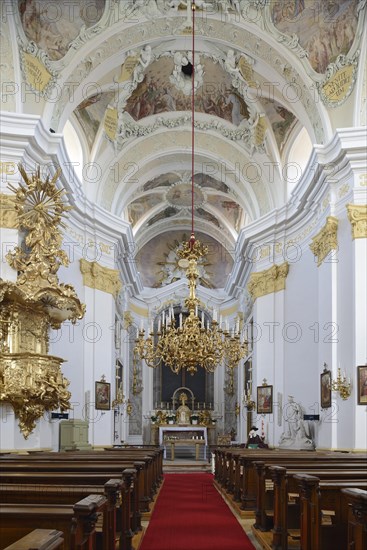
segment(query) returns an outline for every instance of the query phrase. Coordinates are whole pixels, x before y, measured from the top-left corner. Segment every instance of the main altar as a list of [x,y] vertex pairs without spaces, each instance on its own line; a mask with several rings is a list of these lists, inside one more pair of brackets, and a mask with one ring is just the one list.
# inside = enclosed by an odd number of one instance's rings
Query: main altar
[[[204,457],[206,460],[206,446],[215,444],[216,422],[216,418],[214,418],[214,411],[206,407],[197,408],[195,405],[195,399],[191,391],[183,387],[177,389],[172,396],[172,405],[167,403],[165,407],[161,407],[151,412],[151,444],[163,446],[166,458],[166,448],[171,446],[171,458],[174,453],[174,447],[181,445],[195,445],[196,457],[198,456],[199,446],[204,446]],[[191,403],[191,409],[188,407],[187,402]]]

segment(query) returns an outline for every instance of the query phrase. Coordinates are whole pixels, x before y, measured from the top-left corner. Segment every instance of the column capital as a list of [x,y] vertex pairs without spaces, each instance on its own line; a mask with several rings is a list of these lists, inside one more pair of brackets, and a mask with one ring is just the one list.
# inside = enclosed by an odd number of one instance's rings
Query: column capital
[[259,297],[285,289],[285,283],[289,270],[289,265],[287,261],[282,264],[273,266],[263,271],[254,273],[251,274],[249,282],[247,286],[250,293],[254,300]]
[[367,205],[357,204],[347,204],[346,206],[349,220],[351,224],[352,230],[352,239],[361,238],[367,238]]
[[337,249],[337,239],[338,219],[332,216],[328,216],[325,225],[321,229],[312,239],[312,243],[309,245],[311,250],[317,259],[317,266],[319,267],[325,258],[329,253],[332,249]]

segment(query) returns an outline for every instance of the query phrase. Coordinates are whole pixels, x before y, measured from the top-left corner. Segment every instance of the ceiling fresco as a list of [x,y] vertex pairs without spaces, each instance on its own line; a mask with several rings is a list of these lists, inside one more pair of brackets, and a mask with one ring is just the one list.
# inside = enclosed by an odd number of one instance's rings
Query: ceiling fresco
[[114,92],[106,92],[97,94],[88,98],[81,103],[74,112],[75,115],[84,132],[86,138],[90,148],[92,147],[101,122],[103,122],[105,110],[114,97]]
[[79,0],[75,2],[55,0],[18,0],[18,7],[24,32],[27,38],[33,41],[49,55],[50,59],[54,60],[58,60],[65,56],[68,50],[70,44],[79,34],[83,27],[88,28],[96,24],[100,19],[104,11],[106,0]]
[[[154,62],[147,68],[144,79],[134,91],[128,100],[125,109],[136,122],[148,116],[166,112],[191,111],[191,96],[186,95],[176,88],[175,84],[170,81],[174,66],[173,58],[164,57]],[[211,59],[206,58],[202,60],[204,71],[203,85],[199,89],[195,98],[195,111],[204,113],[222,118],[237,126],[245,119],[249,119],[249,110],[244,100],[232,86],[230,75]]]
[[262,98],[261,103],[271,125],[278,147],[281,153],[287,139],[297,120],[294,114],[287,110],[285,107],[274,101],[270,101]]
[[179,178],[177,174],[175,173],[170,173],[166,174],[163,174],[146,183],[143,188],[145,192],[160,187],[166,187],[171,185],[176,182]]
[[[178,266],[178,258],[176,252],[177,248],[184,242],[188,242],[189,234],[182,231],[170,231],[169,235],[163,235],[164,239],[152,239],[137,252],[136,259],[137,267],[142,277],[144,286],[148,287],[155,288],[169,284],[185,276],[185,270]],[[208,247],[208,254],[198,262],[200,280],[200,284],[208,288],[223,288],[227,278],[233,267],[233,261],[229,253],[225,249],[222,244],[209,236],[196,231],[196,238]]]
[[220,195],[209,195],[207,198],[207,203],[218,211],[235,230],[237,233],[240,230],[243,211],[239,204],[234,201]]
[[[183,276],[176,264],[176,247],[184,239],[183,229],[191,226],[191,184],[192,170],[190,140],[191,89],[195,87],[196,134],[194,168],[194,214],[203,241],[210,245],[210,252],[201,270],[202,283],[208,287],[223,288],[232,267],[232,258],[228,252],[249,223],[286,204],[288,189],[282,166],[290,160],[291,148],[287,146],[302,130],[308,133],[310,143],[323,145],[328,142],[334,121],[342,118],[337,110],[353,90],[357,76],[367,5],[366,0],[210,0],[204,2],[197,0],[196,43],[194,83],[186,69],[191,54],[192,14],[187,0],[13,0],[18,9],[14,32],[21,62],[22,79],[39,95],[40,103],[34,102],[40,114],[44,103],[48,127],[61,134],[68,119],[89,150],[83,146],[84,163],[99,162],[103,176],[93,188],[82,180],[81,185],[87,199],[131,224],[139,269],[143,284],[150,288],[166,285]],[[262,177],[253,182],[247,168],[255,165]],[[48,100],[57,85],[61,97],[53,104]],[[284,90],[296,91],[297,101],[293,101]],[[275,166],[272,178],[268,177],[270,163]],[[135,179],[130,179],[132,167]]]
[[162,194],[150,193],[151,194],[146,194],[142,197],[131,202],[127,208],[128,216],[128,221],[132,224],[133,228],[139,220],[150,210],[162,202]]
[[179,209],[176,208],[171,206],[167,206],[165,209],[160,212],[156,214],[151,218],[147,221],[147,226],[150,227],[159,221],[167,219],[179,213]]
[[[155,178],[143,186],[145,193],[130,202],[127,207],[127,218],[134,227],[144,216],[146,225],[150,227],[161,220],[175,216],[184,217],[191,220],[192,192],[192,185],[190,181],[190,172],[182,173],[168,173]],[[225,219],[227,223],[234,231],[238,232],[240,228],[240,222],[243,218],[243,209],[234,199],[234,194],[230,193],[228,186],[207,175],[201,173],[194,176],[194,198],[195,218],[211,224],[219,228],[224,226],[220,219]],[[160,211],[156,212],[159,205]],[[148,216],[151,210],[152,216]]]
[[215,179],[211,176],[207,174],[200,173],[194,175],[194,182],[199,186],[206,187],[213,190],[220,191],[224,193],[229,193],[230,190],[228,186],[224,183]]
[[297,35],[301,46],[308,52],[308,59],[314,70],[323,74],[330,63],[334,62],[339,54],[347,54],[350,49],[354,39],[358,21],[356,11],[358,0],[327,1],[323,0],[289,0],[282,2],[271,2],[271,8],[272,20],[277,29],[288,35]]

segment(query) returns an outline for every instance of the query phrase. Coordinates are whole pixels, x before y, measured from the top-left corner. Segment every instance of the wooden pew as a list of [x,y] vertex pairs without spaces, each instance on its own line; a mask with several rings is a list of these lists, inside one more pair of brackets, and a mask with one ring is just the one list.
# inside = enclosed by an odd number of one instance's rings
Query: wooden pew
[[[272,478],[274,482],[274,522],[272,544],[273,549],[287,549],[288,534],[293,535],[298,532],[303,542],[302,548],[308,548],[307,544],[311,536],[309,532],[310,521],[315,521],[320,515],[319,529],[320,533],[322,515],[321,510],[328,510],[332,509],[335,519],[338,523],[345,523],[345,506],[340,501],[341,489],[349,486],[360,487],[367,487],[367,483],[363,474],[356,475],[356,479],[352,478],[351,472],[338,473],[328,472],[322,480],[315,476],[304,473],[288,471],[283,467],[271,466],[270,469]],[[317,546],[315,541],[320,539],[320,534],[312,534],[312,545],[308,547],[313,550],[331,548],[337,548],[338,534],[329,527],[334,523],[330,522],[322,534],[327,536],[321,546]],[[300,475],[302,479],[313,480],[318,488],[323,491],[320,503],[319,512],[315,512],[314,504],[305,503],[311,494],[311,485],[304,484],[300,489],[299,482]],[[290,493],[295,496],[291,504],[288,497]],[[334,539],[334,546],[327,545]],[[319,473],[316,469],[313,473]]]
[[348,505],[348,544],[347,548],[351,550],[365,550],[367,547],[367,491],[359,489],[346,488],[342,490]]
[[[78,502],[74,506],[62,505],[0,504],[0,549],[2,550],[19,539],[20,536],[29,534],[37,524],[40,528],[54,528],[64,533],[64,550],[96,550],[95,539],[95,528],[97,520],[104,511],[107,502],[104,496],[97,495],[91,495]],[[108,549],[103,543],[103,550]]]
[[117,505],[121,500],[121,493],[123,490],[122,481],[118,479],[110,479],[104,486],[94,485],[82,486],[84,485],[29,485],[12,483],[12,484],[0,484],[0,503],[5,504],[71,504],[84,498],[90,494],[98,494],[106,497],[107,501],[107,506],[103,514],[103,534],[107,548],[114,550],[117,533],[122,530],[123,520],[123,509]]
[[[106,483],[111,477],[122,477],[123,479],[127,472],[129,479],[133,470],[135,479],[129,481],[129,494],[125,495],[132,513],[131,522],[131,527],[134,533],[141,529],[141,515],[139,506],[141,483],[139,482],[140,470],[139,464],[132,463],[106,462],[100,459],[99,461],[85,460],[69,460],[65,462],[55,459],[43,459],[27,461],[26,459],[18,460],[13,461],[9,460],[0,462],[2,473],[1,479],[6,483],[11,483],[14,478],[11,474],[19,473],[19,480],[33,480],[38,478],[38,483],[42,483],[41,478],[43,477],[44,483],[55,484],[61,479],[66,483],[68,477],[73,480],[70,484],[82,484],[86,485],[97,480],[102,484]],[[36,474],[42,474],[37,477]]]
[[[155,447],[145,447],[141,448],[134,447],[112,448],[107,449],[104,451],[70,451],[57,453],[49,452],[34,452],[26,458],[31,459],[39,460],[51,458],[55,460],[67,461],[68,460],[109,460],[116,461],[117,459],[121,460],[121,463],[135,461],[133,460],[144,461],[148,461],[150,471],[149,473],[153,487],[153,493],[157,489],[163,477],[163,449]],[[12,459],[14,456],[6,457]],[[15,458],[25,458],[19,456]]]
[[[273,527],[273,520],[272,516],[274,504],[273,494],[274,492],[274,484],[278,484],[278,478],[282,471],[287,478],[291,478],[294,473],[306,473],[314,475],[322,479],[334,479],[339,478],[356,480],[357,478],[363,480],[366,478],[366,469],[350,469],[348,462],[339,463],[339,462],[332,464],[332,468],[326,461],[317,461],[294,463],[291,461],[285,464],[281,467],[267,464],[262,461],[255,461],[254,466],[257,478],[257,501],[255,513],[255,527],[262,531],[266,531]],[[293,482],[293,488],[287,485],[288,492],[298,491],[298,487]]]
[[[3,480],[9,483],[26,479],[26,482],[51,483],[69,482],[81,484],[88,484],[91,480],[95,481],[97,477],[101,482],[105,482],[105,477],[120,473],[124,476],[130,465],[134,467],[134,475],[129,482],[131,505],[131,509],[127,512],[123,523],[130,526],[124,530],[125,536],[124,548],[130,548],[132,535],[141,528],[141,511],[149,511],[149,504],[162,477],[162,450],[157,448],[147,449],[130,448],[126,453],[126,449],[110,451],[59,453],[33,453],[29,456],[1,456],[1,465],[4,472]],[[131,526],[127,521],[127,516],[130,516]],[[42,482],[39,476],[42,472]],[[22,472],[26,472],[24,478]],[[127,493],[124,499],[128,499]],[[150,468],[154,464],[154,469]],[[137,458],[142,460],[133,460]]]
[[256,482],[256,474],[254,466],[254,461],[264,461],[270,463],[281,465],[290,461],[291,457],[294,462],[326,461],[330,467],[340,462],[367,467],[367,455],[364,453],[348,453],[325,451],[326,452],[312,451],[294,451],[258,449],[260,450],[248,449],[219,448],[215,450],[215,480],[224,490],[233,495],[233,500],[241,502],[241,509],[244,510],[254,511],[256,507],[257,487]]
[[[125,467],[135,467],[137,470],[137,493],[136,497],[137,507],[136,515],[140,515],[142,511],[149,511],[149,506],[160,483],[162,478],[160,463],[162,453],[154,451],[144,455],[145,451],[135,449],[129,454],[130,458],[128,459],[125,452],[121,453],[117,452],[92,452],[42,453],[33,454],[29,456],[7,457],[1,461],[7,471],[19,469],[26,465],[28,470],[36,470],[48,465],[52,460],[52,467],[50,467],[53,471],[71,469],[77,464],[80,471],[82,469],[89,470],[92,463],[94,469],[99,468],[105,469],[107,463],[113,464],[113,468]],[[140,519],[137,518],[138,529],[140,529]]]
[[[119,550],[131,550],[133,533],[133,511],[131,507],[131,486],[135,477],[135,470],[125,469],[122,474],[122,479],[111,479],[106,481],[106,477],[103,473],[98,475],[91,473],[69,473],[57,472],[53,473],[39,472],[28,473],[24,472],[11,472],[1,477],[5,482],[0,487],[0,500],[6,503],[11,502],[44,503],[63,504],[73,502],[78,498],[92,491],[98,494],[107,496],[107,508],[104,515],[103,524],[104,537],[108,540],[109,548],[114,548],[116,534],[119,533]],[[93,481],[97,485],[92,485]]]
[[34,529],[32,532],[18,540],[9,546],[7,546],[5,550],[55,550],[64,548],[64,542],[63,533],[59,531],[46,529]]

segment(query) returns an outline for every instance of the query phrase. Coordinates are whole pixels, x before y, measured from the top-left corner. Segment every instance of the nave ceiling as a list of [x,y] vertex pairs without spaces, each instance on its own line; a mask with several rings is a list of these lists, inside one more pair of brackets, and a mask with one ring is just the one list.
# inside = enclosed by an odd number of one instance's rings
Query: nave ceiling
[[[38,102],[30,102],[21,107],[42,115],[53,132],[62,133],[67,123],[72,125],[81,143],[84,164],[98,165],[98,180],[91,182],[84,170],[83,188],[87,198],[130,223],[134,234],[137,265],[144,285],[152,288],[173,282],[182,275],[177,268],[175,250],[181,239],[189,234],[191,223],[191,75],[185,73],[193,60],[195,84],[195,225],[197,233],[210,247],[207,264],[202,266],[201,283],[209,288],[223,288],[231,270],[239,234],[252,222],[285,204],[300,175],[287,173],[287,164],[298,162],[303,169],[312,145],[328,143],[338,122],[337,111],[349,113],[344,125],[352,126],[357,117],[350,105],[359,68],[358,63],[366,8],[364,1],[344,0],[329,2],[309,0],[276,2],[264,0],[197,0],[195,31],[195,60],[191,54],[192,15],[186,0],[83,0],[76,2],[49,0],[19,0],[15,26],[22,70],[26,74],[29,53],[42,63],[50,76]],[[326,84],[341,67],[350,66],[351,82],[341,101],[334,99]],[[296,149],[302,153],[297,161]]]

